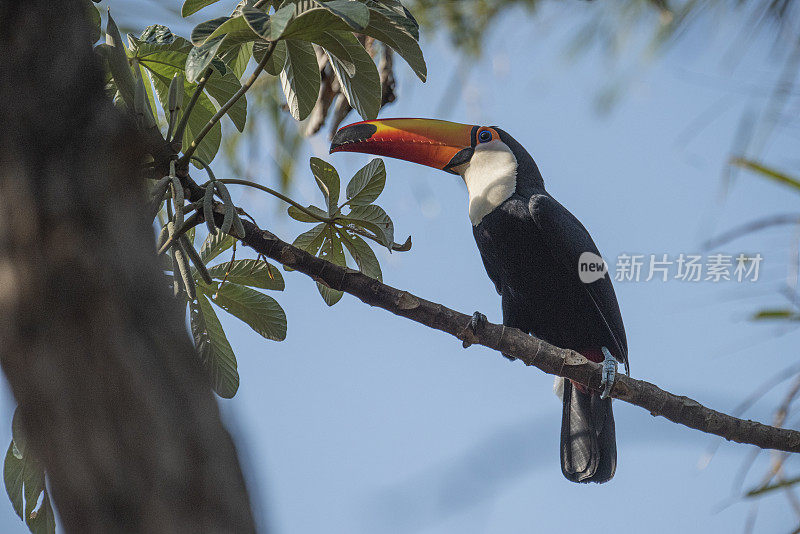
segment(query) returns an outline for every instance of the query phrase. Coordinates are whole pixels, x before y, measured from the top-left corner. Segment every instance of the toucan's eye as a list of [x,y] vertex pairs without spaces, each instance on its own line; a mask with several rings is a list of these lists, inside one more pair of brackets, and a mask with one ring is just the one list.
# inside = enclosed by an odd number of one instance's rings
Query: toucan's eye
[[491,141],[493,136],[492,137],[492,132],[488,130],[482,130],[478,135],[478,137],[479,141],[483,143]]

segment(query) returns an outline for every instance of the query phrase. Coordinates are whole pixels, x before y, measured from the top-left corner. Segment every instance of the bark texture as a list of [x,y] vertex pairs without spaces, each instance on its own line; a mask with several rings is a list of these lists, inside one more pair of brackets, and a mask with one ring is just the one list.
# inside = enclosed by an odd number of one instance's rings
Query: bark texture
[[253,532],[254,525],[244,481],[232,440],[222,424],[218,408],[195,354],[179,306],[171,296],[157,266],[151,222],[145,219],[141,178],[136,176],[143,152],[129,124],[103,94],[101,70],[90,47],[84,2],[31,0],[24,2],[0,2],[0,194],[4,206],[0,237],[0,362],[17,401],[29,445],[45,465],[51,486],[51,494],[66,532]]

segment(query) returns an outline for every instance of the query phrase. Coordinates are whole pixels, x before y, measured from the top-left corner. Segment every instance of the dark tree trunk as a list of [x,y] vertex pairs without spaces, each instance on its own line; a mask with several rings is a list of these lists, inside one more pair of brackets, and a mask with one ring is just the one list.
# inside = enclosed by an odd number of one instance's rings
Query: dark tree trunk
[[191,345],[179,307],[171,297],[155,262],[152,226],[144,217],[142,184],[135,171],[142,158],[141,148],[125,119],[110,105],[103,93],[101,72],[90,46],[82,1],[2,0],[0,10],[0,252],[0,362],[18,403],[30,447],[44,463],[51,485],[51,493],[66,532],[252,532],[254,525],[238,457]]

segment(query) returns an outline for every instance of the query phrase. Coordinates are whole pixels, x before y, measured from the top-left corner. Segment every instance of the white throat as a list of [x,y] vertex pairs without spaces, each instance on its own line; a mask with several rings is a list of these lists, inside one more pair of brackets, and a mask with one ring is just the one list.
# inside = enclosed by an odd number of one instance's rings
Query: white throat
[[477,226],[483,218],[515,193],[516,185],[517,160],[506,144],[499,140],[494,140],[487,143],[482,143],[476,146],[474,153],[469,163],[461,173],[469,193],[469,217],[473,226]]

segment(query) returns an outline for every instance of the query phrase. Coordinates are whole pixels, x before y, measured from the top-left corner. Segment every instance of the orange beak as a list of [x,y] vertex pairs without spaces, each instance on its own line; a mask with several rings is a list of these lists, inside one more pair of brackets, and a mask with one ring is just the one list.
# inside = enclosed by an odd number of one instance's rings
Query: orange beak
[[456,174],[454,168],[469,162],[474,150],[477,126],[432,119],[403,118],[359,122],[340,128],[333,137],[330,149],[330,153],[343,151],[364,153],[406,160],[435,168]]

